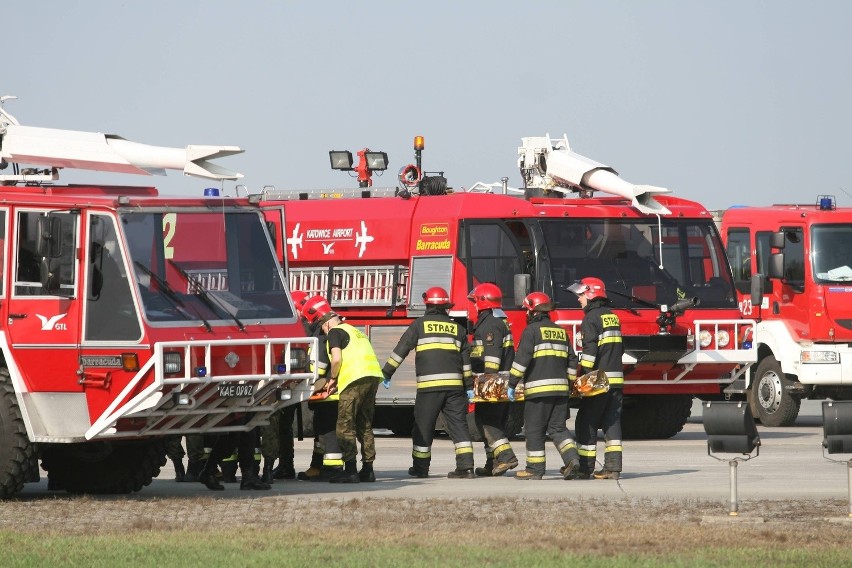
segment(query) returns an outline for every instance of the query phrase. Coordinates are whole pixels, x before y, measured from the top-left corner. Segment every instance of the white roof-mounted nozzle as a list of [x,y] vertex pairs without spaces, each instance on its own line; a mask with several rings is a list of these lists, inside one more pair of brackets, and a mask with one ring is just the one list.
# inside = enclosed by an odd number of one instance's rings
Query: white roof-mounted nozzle
[[184,174],[215,180],[234,180],[242,178],[242,174],[230,171],[210,161],[214,159],[242,153],[242,149],[236,146],[191,145],[184,148],[173,148],[147,145],[129,141],[117,135],[107,135],[100,133],[22,126],[9,114],[0,109],[0,159],[17,164],[29,164],[54,168],[70,168],[122,173],[149,175],[165,175],[165,169],[182,170]]
[[568,191],[581,192],[601,191],[630,199],[633,207],[645,214],[656,214],[667,215],[671,212],[654,199],[654,194],[669,193],[669,189],[646,185],[635,185],[619,178],[617,172],[612,168],[571,151],[567,138],[553,140],[548,135],[544,137],[532,137],[522,138],[522,144],[519,148],[519,166],[526,187],[564,193]]

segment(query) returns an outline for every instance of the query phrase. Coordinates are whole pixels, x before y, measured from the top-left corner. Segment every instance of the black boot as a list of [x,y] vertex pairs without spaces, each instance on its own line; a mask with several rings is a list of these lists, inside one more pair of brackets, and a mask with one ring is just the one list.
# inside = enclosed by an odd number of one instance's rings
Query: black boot
[[474,470],[476,476],[484,477],[488,477],[493,475],[493,460],[490,456],[486,460],[484,467],[479,467]]
[[245,473],[244,474],[241,481],[240,488],[242,490],[267,490],[271,489],[271,484],[263,482],[253,471]]
[[260,478],[262,482],[269,484],[273,484],[274,475],[273,462],[269,460],[264,460],[262,473]]
[[215,469],[205,466],[199,475],[199,481],[211,490],[218,491],[224,490],[224,486],[219,482],[215,475]]
[[362,468],[358,474],[359,480],[362,482],[375,482],[376,478],[374,473],[373,466],[372,462],[363,462]]
[[184,478],[184,482],[199,482],[199,476],[206,462],[205,460],[189,460],[186,472]]
[[175,482],[184,482],[186,477],[186,472],[183,463],[181,459],[174,459],[173,463],[175,471]]
[[359,475],[357,469],[356,460],[345,461],[345,466],[343,471],[332,477],[329,481],[332,483],[359,483],[360,481]]
[[279,460],[279,464],[273,469],[272,473],[273,479],[296,479],[296,474],[292,459],[289,461]]

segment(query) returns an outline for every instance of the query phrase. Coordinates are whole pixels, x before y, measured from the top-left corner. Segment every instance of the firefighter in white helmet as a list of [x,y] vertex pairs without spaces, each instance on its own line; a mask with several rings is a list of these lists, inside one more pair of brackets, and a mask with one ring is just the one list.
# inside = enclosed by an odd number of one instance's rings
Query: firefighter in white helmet
[[[473,288],[468,297],[473,303],[476,313],[472,344],[470,359],[473,373],[493,373],[510,370],[515,354],[513,338],[502,309],[502,293],[499,287],[492,283],[482,283]],[[506,434],[506,424],[509,413],[509,402],[478,402],[475,406],[474,417],[476,428],[484,441],[486,456],[485,466],[474,470],[477,476],[500,476],[510,469],[517,467],[518,461]]]
[[428,477],[431,460],[431,450],[438,413],[443,413],[448,432],[455,445],[456,469],[448,473],[449,478],[475,479],[473,452],[466,416],[468,402],[473,396],[473,386],[466,329],[447,314],[452,304],[447,291],[440,287],[431,287],[422,295],[427,310],[424,315],[413,322],[404,333],[383,368],[385,388],[389,388],[391,377],[411,350],[415,350],[415,371],[417,378],[417,392],[415,397],[414,414],[415,422],[412,434],[413,449],[412,454],[413,464],[409,471],[410,476],[421,478]]
[[514,400],[516,386],[524,381],[524,417],[527,457],[526,469],[515,474],[519,480],[541,480],[546,470],[545,440],[548,432],[565,465],[561,470],[564,479],[574,479],[579,469],[579,458],[576,444],[566,424],[569,414],[568,358],[570,347],[565,330],[551,321],[549,312],[554,308],[550,297],[541,292],[533,292],[526,296],[522,303],[527,312],[528,325],[522,334],[510,374],[509,399]]
[[[568,287],[569,291],[577,295],[585,314],[581,325],[582,349],[579,359],[572,357],[569,370],[573,377],[600,369],[606,374],[610,390],[595,396],[581,398],[575,425],[580,455],[580,466],[579,477],[587,479],[592,476],[596,479],[618,479],[622,470],[622,440],[621,421],[624,377],[622,360],[623,348],[620,319],[611,311],[603,280],[592,277],[586,277]],[[605,441],[605,451],[603,468],[595,472],[597,431],[603,430]]]

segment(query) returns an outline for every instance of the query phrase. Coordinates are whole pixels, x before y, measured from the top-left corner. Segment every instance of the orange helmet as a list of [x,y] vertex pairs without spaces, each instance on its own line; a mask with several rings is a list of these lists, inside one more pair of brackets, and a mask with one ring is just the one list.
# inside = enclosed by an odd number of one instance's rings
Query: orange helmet
[[600,279],[592,277],[586,277],[568,287],[568,290],[573,293],[578,295],[582,295],[589,300],[597,298],[607,298],[604,282]]
[[427,305],[444,308],[451,308],[453,305],[450,301],[448,292],[443,288],[435,286],[428,289],[422,295],[424,302]]
[[302,316],[310,325],[315,325],[325,321],[336,314],[332,310],[327,300],[323,296],[316,295],[305,300],[302,306]]
[[554,308],[550,297],[546,294],[542,292],[534,292],[527,295],[522,302],[522,306],[529,312],[549,312]]
[[493,308],[502,308],[502,293],[499,287],[492,283],[482,283],[473,288],[467,298],[473,302],[477,311]]

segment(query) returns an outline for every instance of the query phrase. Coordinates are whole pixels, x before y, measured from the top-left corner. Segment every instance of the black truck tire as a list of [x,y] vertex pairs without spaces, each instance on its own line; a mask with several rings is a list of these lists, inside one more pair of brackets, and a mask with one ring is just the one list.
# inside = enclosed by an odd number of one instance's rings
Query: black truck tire
[[34,445],[29,442],[23,420],[8,370],[0,367],[0,500],[7,499],[22,490],[24,484],[37,474],[37,462]]
[[623,438],[629,440],[652,439],[669,439],[681,431],[691,414],[692,395],[637,395],[625,400],[622,415],[622,432]]
[[783,372],[780,365],[772,355],[761,360],[752,378],[747,395],[754,417],[760,421],[762,425],[772,427],[790,426],[794,424],[800,410],[801,400],[797,397],[792,396],[786,388],[790,383]]
[[138,441],[120,441],[92,442],[65,444],[53,444],[42,446],[43,467],[48,473],[49,483],[53,488],[65,490],[71,493],[104,494],[124,494],[138,491],[150,484],[153,478],[159,475],[160,469],[167,462],[163,439],[149,439]]

